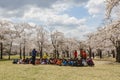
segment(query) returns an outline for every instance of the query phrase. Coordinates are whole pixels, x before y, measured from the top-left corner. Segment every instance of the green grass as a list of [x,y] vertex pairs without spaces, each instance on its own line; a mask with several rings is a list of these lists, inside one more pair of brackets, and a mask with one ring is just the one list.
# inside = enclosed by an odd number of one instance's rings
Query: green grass
[[[12,55],[11,54],[10,59],[20,59],[20,56],[18,55]],[[7,56],[3,56],[3,60],[7,60],[9,56],[5,55]],[[26,56],[26,58],[30,58],[32,56]],[[23,56],[22,57],[23,59]]]
[[120,80],[120,64],[115,63],[111,64],[108,63],[103,61],[95,61],[96,65],[93,67],[76,67],[64,66],[48,65],[36,65],[34,66],[30,64],[12,64],[12,61],[0,61],[0,80]]

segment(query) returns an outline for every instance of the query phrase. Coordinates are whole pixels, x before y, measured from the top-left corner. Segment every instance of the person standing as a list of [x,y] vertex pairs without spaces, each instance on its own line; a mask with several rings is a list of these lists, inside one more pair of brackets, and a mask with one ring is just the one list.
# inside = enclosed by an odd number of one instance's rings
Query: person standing
[[74,58],[76,59],[78,54],[76,49],[74,53]]
[[84,50],[82,54],[83,55],[83,59],[85,59],[86,61],[87,57],[87,54],[85,50]]
[[35,65],[36,55],[37,52],[36,49],[33,49],[32,52],[32,64]]

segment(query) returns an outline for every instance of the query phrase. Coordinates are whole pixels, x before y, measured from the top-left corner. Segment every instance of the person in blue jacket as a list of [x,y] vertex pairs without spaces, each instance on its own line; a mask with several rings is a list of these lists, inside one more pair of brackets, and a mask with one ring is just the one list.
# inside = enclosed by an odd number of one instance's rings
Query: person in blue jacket
[[33,49],[32,52],[32,64],[35,65],[36,55],[37,52],[36,49]]

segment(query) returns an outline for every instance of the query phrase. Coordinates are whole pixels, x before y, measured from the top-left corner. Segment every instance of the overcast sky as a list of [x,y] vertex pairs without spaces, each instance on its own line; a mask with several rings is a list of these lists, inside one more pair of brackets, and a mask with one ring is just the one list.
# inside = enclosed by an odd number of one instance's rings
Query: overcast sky
[[79,38],[77,39],[82,39],[84,35],[88,33],[96,30],[96,28],[101,26],[103,22],[104,18],[105,14],[104,16],[105,11],[104,0],[0,0],[0,19],[6,19],[15,22],[27,22],[33,24],[41,25],[47,28],[51,28],[59,31],[64,32],[65,36],[70,37]]

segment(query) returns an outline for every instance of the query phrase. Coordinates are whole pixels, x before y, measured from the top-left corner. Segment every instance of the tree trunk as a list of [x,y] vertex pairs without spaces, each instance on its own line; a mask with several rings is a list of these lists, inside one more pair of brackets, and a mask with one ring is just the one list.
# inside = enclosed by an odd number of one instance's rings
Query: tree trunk
[[102,58],[102,51],[101,49],[99,53],[100,59]]
[[117,46],[116,51],[116,62],[120,62],[120,50]]
[[58,52],[55,48],[54,53],[54,58],[58,58],[59,56]]
[[112,52],[113,58],[115,58],[115,51],[113,49]]
[[116,52],[117,53],[116,56],[116,62],[120,62],[120,41],[117,41]]
[[23,59],[25,59],[25,46],[24,44],[23,51]]
[[95,57],[95,55],[93,51],[92,54],[93,60]]
[[102,56],[102,51],[103,50],[99,49],[97,51],[100,58],[101,60]]
[[92,50],[90,46],[89,48],[89,58],[91,58],[92,54]]
[[56,51],[57,57],[58,58],[59,58],[59,54],[58,50]]
[[54,53],[54,58],[56,58],[56,48],[53,53]]
[[0,59],[3,59],[3,43],[2,42],[0,43],[1,47],[1,52]]
[[67,52],[67,58],[69,58],[69,51],[67,49],[66,54]]
[[22,59],[22,54],[21,43],[20,44],[20,59]]
[[41,45],[40,54],[40,58],[44,57],[43,56],[43,49]]
[[9,52],[9,56],[8,58],[10,61],[10,57],[12,48],[12,41],[10,44],[10,48],[8,54]]

